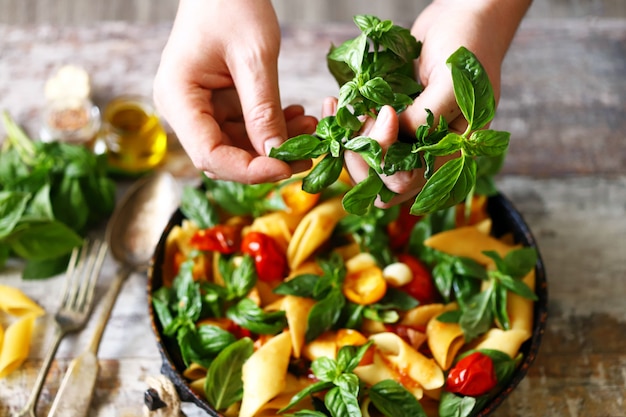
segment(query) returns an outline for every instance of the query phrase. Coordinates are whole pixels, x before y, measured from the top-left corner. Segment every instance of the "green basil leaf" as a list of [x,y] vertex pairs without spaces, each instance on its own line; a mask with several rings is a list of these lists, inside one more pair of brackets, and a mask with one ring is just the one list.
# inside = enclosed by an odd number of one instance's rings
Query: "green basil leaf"
[[368,210],[372,207],[378,194],[382,190],[383,184],[382,180],[371,168],[368,177],[357,184],[344,195],[342,202],[345,211],[351,214],[359,215],[360,216],[366,214]]
[[325,188],[329,186],[336,181],[339,177],[343,168],[343,158],[336,158],[329,154],[327,154],[323,159],[316,164],[313,168],[303,179],[302,189],[311,194],[315,194],[320,192]]
[[469,123],[468,131],[478,130],[487,125],[494,118],[496,105],[493,89],[486,72],[483,67],[474,54],[464,47],[461,47],[451,55],[446,62],[450,69],[452,74],[455,97],[464,116]]
[[386,175],[392,175],[397,172],[404,171],[409,171],[422,167],[422,162],[418,153],[413,152],[413,145],[408,143],[400,142],[394,142],[388,149],[384,159],[383,173]]
[[468,396],[458,396],[446,391],[442,391],[439,407],[439,417],[470,417],[476,404],[476,398]]
[[314,304],[309,313],[307,321],[307,328],[305,336],[305,339],[307,343],[315,339],[324,332],[330,329],[337,321],[340,316],[341,311],[345,303],[345,299],[340,288],[335,288],[328,293],[323,299]]
[[245,361],[253,354],[253,343],[251,339],[247,338],[243,338],[223,349],[211,364],[208,370],[204,388],[206,397],[209,403],[217,410],[223,410],[241,399],[243,394],[242,368]]
[[355,132],[361,129],[362,123],[348,108],[344,107],[339,107],[336,114],[336,120],[339,125],[343,128]]
[[363,136],[359,136],[350,140],[344,145],[345,149],[358,153],[368,165],[371,168],[378,174],[382,173],[382,148],[378,142],[371,138]]
[[[351,104],[360,94],[356,83],[353,79],[341,85],[339,92],[337,108],[342,110],[342,108],[347,110],[347,106]],[[339,123],[340,125],[345,127],[345,124]],[[354,130],[359,130],[357,129],[351,129]]]
[[216,209],[209,200],[205,192],[195,187],[186,185],[183,189],[181,200],[181,211],[186,217],[194,222],[199,228],[204,229],[212,227],[219,223],[219,215]]
[[504,330],[510,330],[510,322],[508,313],[507,308],[507,299],[508,293],[506,287],[501,284],[501,281],[492,282],[492,286],[491,309],[492,309],[494,318]]
[[82,244],[82,239],[79,235],[66,225],[58,221],[44,221],[40,222],[29,222],[28,224],[18,223],[14,232],[11,236],[9,243],[13,252],[23,259],[41,261],[56,258],[71,252],[73,248]]
[[496,157],[505,153],[508,149],[510,138],[510,133],[501,131],[489,130],[477,130],[472,133],[469,140],[463,142],[463,147],[466,153],[471,156],[481,156]]
[[375,305],[376,308],[385,309],[396,309],[402,311],[406,311],[416,307],[419,305],[419,302],[414,298],[404,291],[390,286],[388,286],[385,295]]
[[302,297],[313,297],[315,287],[320,279],[319,275],[311,274],[303,274],[294,277],[290,280],[281,282],[273,291],[275,294],[284,295],[290,295]]
[[431,213],[444,208],[450,207],[459,203],[465,198],[475,183],[475,175],[476,163],[471,157],[459,157],[446,162],[443,166],[432,175],[416,198],[411,208],[411,214],[416,215],[421,215]]
[[266,312],[254,303],[254,301],[248,298],[244,298],[234,305],[229,308],[226,313],[227,317],[240,326],[249,330],[254,333],[261,334],[268,334],[273,335],[282,331],[287,325],[286,317],[284,311],[280,311]]
[[354,38],[346,41],[337,47],[331,50],[328,55],[328,59],[345,62],[355,74],[360,72],[364,54],[368,45],[367,44],[367,36],[363,33]]
[[493,316],[491,308],[491,300],[493,289],[494,288],[491,287],[475,295],[469,303],[468,308],[463,311],[459,323],[464,333],[466,341],[468,342],[480,335],[485,333],[491,326],[493,322]]
[[529,288],[523,281],[514,279],[511,277],[506,275],[499,278],[500,284],[508,290],[518,295],[531,300],[536,301],[538,298],[534,291]]
[[393,90],[387,81],[380,77],[375,77],[375,78],[368,80],[364,85],[360,86],[359,91],[364,97],[379,105],[384,105],[393,103],[395,98]]
[[308,134],[303,134],[298,136],[290,138],[284,142],[279,147],[270,149],[269,156],[286,162],[296,161],[310,159],[321,142],[318,137]]
[[313,361],[311,365],[311,369],[316,378],[322,381],[328,381],[333,382],[343,371],[338,367],[338,363],[334,360],[330,358],[326,357],[319,357]]
[[513,278],[518,279],[522,278],[535,268],[538,257],[536,249],[532,247],[526,247],[513,250],[506,254],[504,258],[504,262],[506,266],[505,272]]
[[435,320],[442,322],[443,323],[459,323],[462,313],[460,310],[454,310],[450,311],[447,311],[438,315]]
[[362,415],[358,402],[357,393],[349,392],[338,387],[334,387],[328,391],[324,398],[324,402],[326,406],[331,413],[333,417],[361,417]]
[[237,267],[233,267],[231,275],[223,275],[227,291],[230,295],[229,299],[245,297],[254,287],[257,281],[257,275],[254,260],[251,256],[246,254],[241,259],[241,261]]
[[380,44],[394,52],[398,56],[407,61],[411,61],[419,57],[421,50],[421,43],[414,38],[408,29],[395,25],[393,25],[380,39]]
[[450,155],[462,149],[465,140],[462,136],[455,133],[448,133],[445,137],[435,144],[422,146],[417,149],[418,152],[428,152],[432,155],[437,156],[445,156]]
[[[63,273],[66,269],[71,254],[67,254],[52,258],[41,260],[26,260],[22,275],[22,279],[28,280],[48,278]],[[0,258],[2,254],[1,247],[0,249]]]
[[412,417],[425,417],[427,416],[423,408],[414,395],[409,392],[406,388],[399,383],[391,379],[387,379],[374,384],[369,390],[369,396],[373,404],[383,415],[391,417],[411,416]]
[[10,234],[18,223],[26,209],[28,203],[31,196],[27,193],[7,191],[0,191],[0,240]]

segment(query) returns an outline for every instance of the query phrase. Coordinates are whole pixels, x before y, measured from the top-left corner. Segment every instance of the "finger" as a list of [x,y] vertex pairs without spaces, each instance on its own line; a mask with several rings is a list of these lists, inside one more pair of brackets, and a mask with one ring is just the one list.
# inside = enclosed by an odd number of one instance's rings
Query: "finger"
[[337,98],[333,97],[327,97],[323,100],[322,107],[322,117],[326,117],[334,115],[336,113],[338,102]]
[[242,110],[250,141],[260,155],[266,155],[272,147],[277,147],[287,139],[287,128],[280,100],[278,80],[277,59],[254,57],[259,59],[250,59],[245,62],[240,62],[231,67],[234,81],[240,97]]
[[451,79],[445,78],[439,79],[435,78],[430,80],[429,84],[400,117],[401,129],[405,132],[409,132],[414,133],[419,126],[426,124],[427,109],[433,113],[435,125],[439,123],[440,117],[443,117],[452,129],[456,131],[463,131],[467,125],[464,120],[455,98],[454,91]]

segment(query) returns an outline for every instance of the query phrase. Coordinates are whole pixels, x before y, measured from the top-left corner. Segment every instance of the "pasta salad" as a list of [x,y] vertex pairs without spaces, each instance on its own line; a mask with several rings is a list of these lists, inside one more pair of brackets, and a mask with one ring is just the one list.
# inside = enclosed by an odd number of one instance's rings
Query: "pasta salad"
[[193,391],[204,397],[215,410],[226,416],[469,416],[479,411],[512,376],[521,359],[520,346],[532,336],[536,254],[535,249],[515,244],[509,236],[494,238],[484,196],[474,196],[468,206],[462,204],[421,217],[409,215],[409,207],[399,206],[384,210],[373,208],[361,216],[345,213],[340,200],[350,186],[341,181],[319,194],[305,193],[298,178],[277,184],[248,185],[204,179],[204,188],[185,188],[181,209],[186,219],[171,229],[164,243],[163,286],[152,292],[152,304],[165,336],[175,339],[186,367],[184,375]]

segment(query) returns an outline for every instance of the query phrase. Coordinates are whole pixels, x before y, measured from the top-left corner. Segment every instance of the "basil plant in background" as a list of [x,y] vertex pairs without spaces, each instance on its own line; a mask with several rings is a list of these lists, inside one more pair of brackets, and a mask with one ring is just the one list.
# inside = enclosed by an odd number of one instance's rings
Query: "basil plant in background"
[[[493,177],[502,165],[510,139],[510,133],[484,129],[494,117],[496,105],[493,90],[485,70],[472,52],[462,46],[446,60],[451,72],[456,100],[468,124],[466,131],[460,134],[450,131],[443,117],[436,124],[432,112],[427,109],[427,123],[416,130],[414,137],[402,136],[384,154],[380,145],[372,138],[360,134],[364,116],[375,118],[382,106],[390,105],[398,112],[405,110],[422,91],[422,86],[415,80],[413,63],[420,55],[421,45],[407,29],[368,15],[358,15],[353,19],[361,32],[358,36],[330,49],[327,58],[329,69],[340,85],[336,114],[320,120],[314,135],[305,134],[291,138],[270,152],[270,156],[287,162],[319,158],[318,162],[303,180],[303,189],[310,193],[318,193],[337,181],[343,168],[345,150],[357,152],[370,167],[369,176],[344,194],[343,207],[348,213],[361,215],[367,212],[378,196],[387,203],[395,194],[384,185],[381,176],[423,167],[427,181],[411,207],[411,213],[415,215],[427,214],[456,205],[475,193],[489,195],[496,192]],[[434,169],[435,157],[454,156],[437,170]]]

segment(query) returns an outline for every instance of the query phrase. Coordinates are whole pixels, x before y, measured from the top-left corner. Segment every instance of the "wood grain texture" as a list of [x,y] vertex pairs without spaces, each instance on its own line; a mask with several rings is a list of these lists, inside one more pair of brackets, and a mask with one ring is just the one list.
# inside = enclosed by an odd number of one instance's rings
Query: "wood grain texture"
[[[626,183],[624,137],[626,114],[625,98],[626,20],[537,19],[523,23],[504,64],[502,97],[494,127],[512,132],[512,148],[498,185],[522,213],[538,241],[547,272],[550,304],[547,328],[539,354],[527,377],[495,413],[496,417],[564,416],[569,417],[626,417],[626,284]],[[153,75],[169,29],[169,24],[126,24],[122,22],[108,22],[80,28],[45,26],[0,26],[0,109],[6,109],[32,133],[38,131],[44,81],[60,64],[77,63],[88,69],[93,78],[95,99],[100,105],[119,93],[132,92],[149,95]],[[114,310],[100,350],[102,369],[90,416],[140,416],[146,376],[158,374],[161,362],[148,322],[144,275],[134,275],[125,285]],[[318,115],[322,98],[337,91],[322,59],[331,41],[337,42],[354,34],[350,24],[298,28],[286,26],[280,64],[281,88],[284,104],[299,102]],[[51,335],[50,316],[38,320],[30,357],[20,370],[0,381],[0,416],[9,416],[24,404]],[[47,414],[61,377],[71,359],[84,349],[92,331],[89,325],[82,333],[69,337],[61,345],[40,401],[40,415]],[[12,263],[0,273],[2,284],[18,286],[50,312],[56,309],[61,276],[36,283],[19,280],[19,264]],[[98,290],[102,296],[116,269],[112,260],[107,260]],[[185,407],[189,416],[203,416],[194,406]]]

